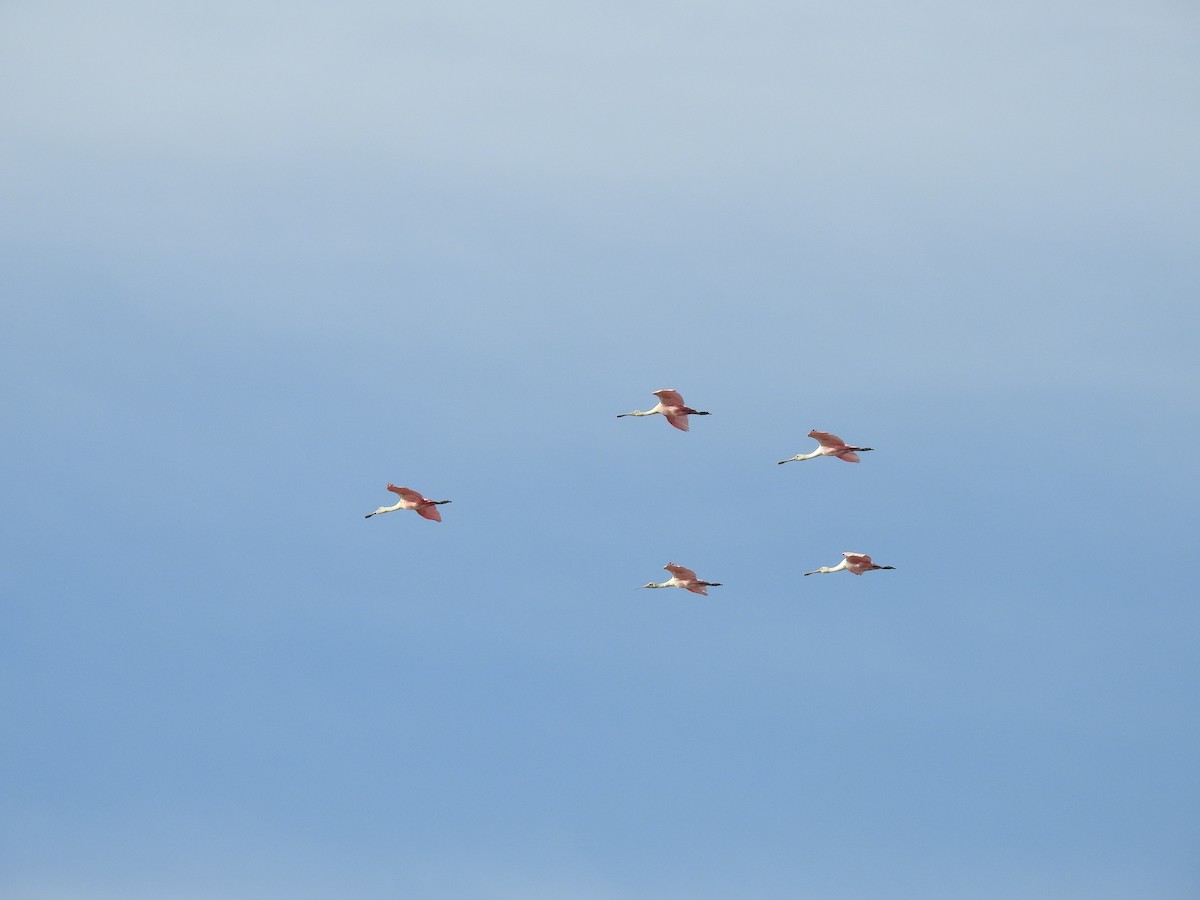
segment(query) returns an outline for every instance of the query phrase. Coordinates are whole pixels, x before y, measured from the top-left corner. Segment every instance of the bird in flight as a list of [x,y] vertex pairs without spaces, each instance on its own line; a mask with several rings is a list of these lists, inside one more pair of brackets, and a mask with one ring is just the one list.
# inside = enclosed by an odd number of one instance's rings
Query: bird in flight
[[688,415],[710,415],[708,411],[699,411],[686,406],[680,393],[671,389],[661,389],[651,393],[660,399],[656,406],[647,411],[635,410],[629,413],[620,414],[616,417],[635,416],[648,416],[658,414],[663,415],[672,426],[685,432],[689,430]]
[[856,452],[868,452],[875,448],[848,445],[840,438],[830,433],[812,430],[807,435],[817,440],[820,446],[808,454],[800,454],[785,460],[779,461],[779,465],[791,461],[809,460],[820,456],[835,456],[847,462],[858,463],[860,459]]
[[660,583],[651,582],[641,586],[641,588],[659,588],[678,587],[697,594],[707,595],[707,587],[720,586],[720,584],[698,580],[694,571],[686,567],[671,563],[667,563],[663,568],[671,573],[672,577],[668,580]]
[[850,552],[843,552],[844,559],[837,565],[833,567],[822,567],[811,572],[802,573],[806,575],[832,573],[842,571],[848,571],[856,575],[861,575],[868,571],[875,570],[894,570],[894,566],[880,566],[873,563],[871,557],[865,554]]
[[436,506],[452,502],[449,500],[433,501],[424,497],[417,491],[404,487],[399,487],[389,483],[386,489],[398,495],[399,499],[397,503],[391,506],[381,506],[371,513],[366,514],[366,518],[379,514],[403,509],[408,510],[415,510],[421,517],[438,522],[442,521],[440,513]]

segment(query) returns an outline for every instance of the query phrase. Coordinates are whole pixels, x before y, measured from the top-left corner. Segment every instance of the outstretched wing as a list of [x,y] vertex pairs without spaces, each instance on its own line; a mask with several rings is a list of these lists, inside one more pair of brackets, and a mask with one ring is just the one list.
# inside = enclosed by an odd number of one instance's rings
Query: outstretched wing
[[833,454],[844,461],[854,463],[859,463],[861,460],[857,453],[851,450],[848,450],[844,452]]
[[654,396],[658,397],[661,403],[665,406],[681,406],[685,405],[681,394],[674,390],[670,389],[663,389],[652,392]]
[[843,555],[846,559],[849,567],[862,568],[870,568],[873,564],[870,556],[863,554],[848,552],[844,552]]
[[666,414],[664,416],[669,423],[676,428],[685,432],[689,431],[688,415],[674,415]]
[[835,449],[847,446],[844,441],[835,435],[830,433],[813,430],[809,432],[808,436],[818,441],[821,446],[830,449]]
[[432,504],[426,504],[418,507],[416,511],[420,516],[433,521],[441,522],[442,520],[440,513],[437,506]]
[[418,492],[406,487],[399,487],[392,484],[387,485],[388,490],[396,494],[406,501],[416,503],[422,502],[425,498]]
[[696,573],[689,568],[672,563],[669,563],[663,567],[679,580],[697,580]]
[[693,584],[686,587],[686,590],[698,594],[707,596],[708,594],[706,586],[702,584]]

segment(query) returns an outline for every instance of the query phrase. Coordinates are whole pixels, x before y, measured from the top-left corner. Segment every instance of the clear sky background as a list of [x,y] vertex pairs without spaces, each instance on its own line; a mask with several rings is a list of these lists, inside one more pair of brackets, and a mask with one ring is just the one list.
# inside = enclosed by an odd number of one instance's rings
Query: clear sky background
[[[1168,0],[746,2],[10,2],[0,6],[0,152],[4,517],[0,651],[0,895],[25,900],[257,900],[261,898],[968,898],[1194,898],[1200,895],[1197,531],[1200,11]],[[827,459],[778,467],[817,427],[878,449],[856,466]],[[617,419],[668,386],[711,415],[681,434],[659,419]],[[438,525],[405,511],[366,520],[393,481],[452,501]],[[674,560],[723,585],[704,599],[681,591],[634,591]],[[799,578],[847,550],[867,552],[897,571]]]

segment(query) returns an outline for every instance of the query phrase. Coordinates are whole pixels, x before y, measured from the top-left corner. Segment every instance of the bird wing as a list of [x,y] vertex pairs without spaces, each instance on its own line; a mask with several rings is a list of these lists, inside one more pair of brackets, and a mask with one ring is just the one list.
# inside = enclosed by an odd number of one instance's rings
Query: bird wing
[[869,567],[873,564],[870,556],[863,554],[848,552],[844,552],[843,555],[846,559],[849,566],[858,567]]
[[697,579],[696,573],[689,568],[672,563],[669,563],[663,568],[681,580],[689,580],[693,581]]
[[664,416],[671,426],[686,432],[689,431],[689,423],[687,414],[680,415],[664,414]]
[[434,521],[441,522],[442,518],[437,506],[432,504],[419,506],[416,510],[421,517]]
[[386,488],[408,502],[419,503],[425,499],[420,493],[406,487],[400,487],[390,484]]
[[681,394],[674,390],[670,389],[663,389],[652,392],[654,396],[658,397],[661,403],[665,406],[681,406],[685,405]]
[[693,584],[687,586],[686,589],[691,592],[707,596],[708,594],[706,586],[702,584]]
[[861,462],[860,458],[856,452],[847,450],[845,452],[834,454],[839,458],[846,462],[857,463]]
[[817,440],[820,445],[827,448],[834,449],[846,446],[845,442],[837,436],[830,433],[813,430],[809,432],[808,436]]

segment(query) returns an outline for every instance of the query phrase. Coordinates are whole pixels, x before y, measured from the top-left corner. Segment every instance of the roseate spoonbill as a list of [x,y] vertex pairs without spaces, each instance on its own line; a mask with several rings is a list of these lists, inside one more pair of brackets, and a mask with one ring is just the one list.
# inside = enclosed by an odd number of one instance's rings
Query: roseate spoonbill
[[688,415],[710,415],[709,412],[696,410],[686,406],[681,395],[677,391],[670,389],[662,389],[652,392],[659,399],[659,403],[648,411],[636,410],[629,413],[619,415],[616,417],[635,416],[648,416],[658,414],[663,415],[672,426],[685,432],[689,430]]
[[821,567],[815,571],[803,573],[804,575],[832,573],[842,571],[848,571],[856,575],[862,575],[865,571],[878,570],[894,570],[894,566],[880,566],[873,563],[871,557],[864,554],[852,552],[843,552],[844,560],[834,567]]
[[699,594],[707,596],[707,587],[722,586],[721,584],[698,580],[694,571],[688,568],[673,563],[669,563],[662,568],[672,573],[672,577],[667,581],[660,583],[651,582],[641,586],[641,588],[657,588],[678,587]]
[[442,521],[437,505],[450,503],[450,500],[433,501],[424,497],[417,491],[404,487],[399,487],[389,483],[386,489],[400,496],[398,502],[391,506],[381,506],[371,513],[365,514],[367,518],[379,514],[403,509],[408,510],[414,510],[424,518],[439,522]]
[[815,450],[807,454],[799,454],[791,458],[778,462],[782,464],[791,461],[796,461],[812,459],[821,456],[835,456],[847,462],[858,463],[860,459],[856,452],[867,452],[875,448],[852,446],[847,444],[834,434],[813,430],[808,433],[808,436],[817,440],[820,446]]

